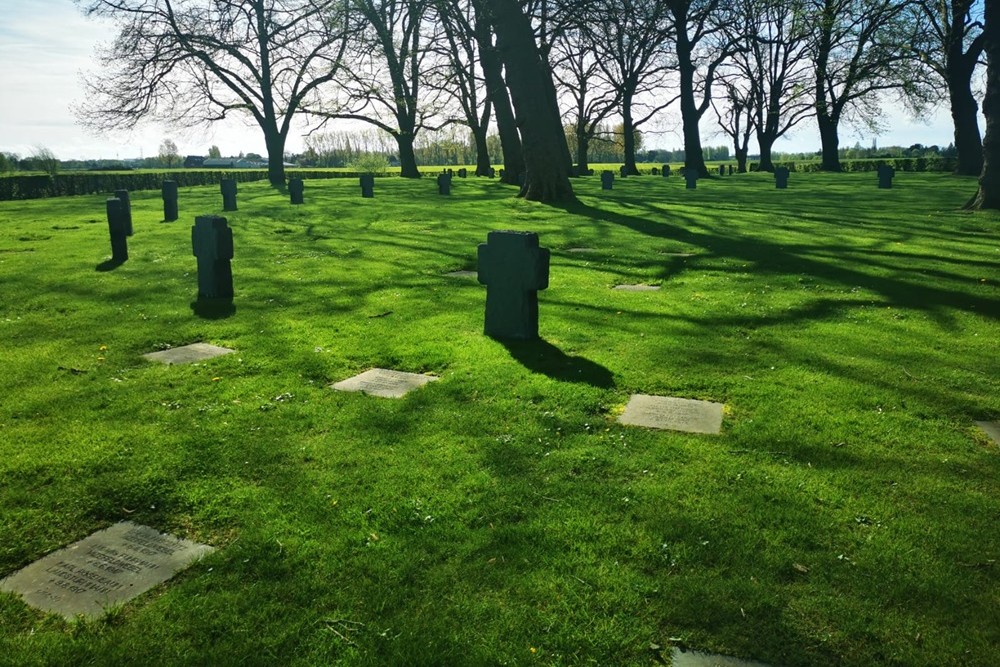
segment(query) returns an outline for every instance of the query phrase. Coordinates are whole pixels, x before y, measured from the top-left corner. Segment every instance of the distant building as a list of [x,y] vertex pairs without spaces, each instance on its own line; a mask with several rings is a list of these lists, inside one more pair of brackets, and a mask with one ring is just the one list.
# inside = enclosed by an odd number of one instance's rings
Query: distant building
[[187,156],[184,161],[183,165],[185,168],[189,168],[200,167],[204,166],[205,158],[201,156]]

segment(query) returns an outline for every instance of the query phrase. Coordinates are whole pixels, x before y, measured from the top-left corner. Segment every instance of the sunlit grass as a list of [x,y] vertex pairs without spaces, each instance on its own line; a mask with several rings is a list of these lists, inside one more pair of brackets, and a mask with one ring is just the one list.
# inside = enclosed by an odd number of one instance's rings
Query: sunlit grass
[[[451,197],[438,197],[433,180],[378,179],[372,201],[350,180],[307,181],[304,207],[262,183],[240,185],[239,211],[227,215],[235,233],[235,315],[211,321],[191,312],[197,283],[189,235],[194,216],[222,212],[217,187],[181,189],[181,222],[163,223],[159,193],[134,193],[130,261],[110,272],[94,270],[110,253],[102,196],[0,203],[0,373],[0,577],[113,522],[128,519],[220,547],[216,554],[104,620],[72,626],[0,594],[0,664],[166,664],[651,664],[671,642],[786,665],[989,665],[1000,644],[1000,456],[973,420],[999,420],[1000,225],[997,215],[958,212],[976,184],[945,175],[899,175],[892,191],[878,191],[874,174],[793,174],[788,191],[775,190],[769,173],[704,180],[691,192],[676,178],[628,178],[602,193],[598,178],[573,180],[581,202],[567,210],[516,200],[516,189],[488,179],[455,179]],[[475,268],[476,248],[493,229],[534,230],[552,253],[550,288],[541,294],[541,343],[506,345],[482,336],[484,289],[443,273]],[[633,392],[714,400],[727,405],[722,435],[704,436],[621,427],[614,419]],[[334,392],[327,385],[375,366],[439,375],[441,380],[397,402]],[[142,361],[143,352],[198,341],[233,347],[238,353],[193,366],[165,367]],[[659,292],[625,293],[611,289],[621,283],[661,284]]]

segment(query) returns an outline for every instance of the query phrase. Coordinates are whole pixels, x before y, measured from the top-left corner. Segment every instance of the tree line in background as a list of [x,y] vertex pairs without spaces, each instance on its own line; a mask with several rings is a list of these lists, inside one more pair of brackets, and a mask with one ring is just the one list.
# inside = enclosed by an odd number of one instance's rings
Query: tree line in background
[[[904,104],[917,114],[940,102],[948,103],[954,119],[958,174],[980,174],[984,155],[974,83],[985,53],[996,69],[996,0],[230,0],[208,3],[186,0],[77,0],[85,13],[114,19],[120,34],[103,53],[99,72],[86,80],[90,94],[78,111],[82,121],[98,129],[129,127],[150,117],[190,126],[238,115],[251,117],[260,128],[267,147],[270,181],[283,184],[285,143],[296,117],[322,133],[328,124],[346,120],[368,124],[391,141],[403,176],[418,176],[423,136],[461,124],[475,147],[477,172],[484,173],[492,158],[504,163],[510,183],[526,176],[522,194],[533,199],[570,199],[573,164],[582,170],[608,142],[608,125],[621,125],[622,163],[635,173],[641,132],[669,109],[679,110],[685,166],[707,176],[701,132],[712,119],[729,139],[740,170],[745,170],[751,141],[756,144],[761,169],[773,169],[774,142],[810,119],[820,139],[823,170],[841,170],[840,131],[845,124],[879,129],[883,103]],[[987,73],[987,89],[997,77]]]

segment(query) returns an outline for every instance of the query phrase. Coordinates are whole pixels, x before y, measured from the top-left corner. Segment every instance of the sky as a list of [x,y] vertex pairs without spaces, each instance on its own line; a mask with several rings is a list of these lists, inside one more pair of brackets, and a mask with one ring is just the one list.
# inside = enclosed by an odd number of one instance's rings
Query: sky
[[[181,154],[205,155],[211,145],[217,145],[225,156],[241,153],[267,153],[259,129],[235,121],[219,124],[206,131],[179,130],[150,124],[132,132],[119,132],[104,136],[95,135],[77,124],[71,107],[84,99],[82,73],[96,70],[95,47],[114,38],[114,26],[83,16],[72,0],[0,0],[0,151],[28,156],[41,147],[51,150],[58,159],[131,159],[158,155],[160,143],[167,137],[175,141]],[[841,128],[841,146],[851,146],[858,142],[869,147],[876,138],[879,146],[921,144],[947,146],[952,140],[953,131],[949,112],[943,108],[918,120],[910,119],[902,109],[889,104],[884,107],[886,132],[878,136]],[[780,139],[774,149],[783,152],[805,152],[819,150],[819,140],[814,121],[805,120],[790,137]],[[680,148],[683,144],[680,134],[675,130],[647,136],[646,148]],[[703,123],[703,141],[708,145],[724,145],[729,141],[712,126],[708,113]],[[290,136],[285,150],[295,153],[305,149],[302,135]],[[667,128],[680,124],[668,117],[661,125]]]

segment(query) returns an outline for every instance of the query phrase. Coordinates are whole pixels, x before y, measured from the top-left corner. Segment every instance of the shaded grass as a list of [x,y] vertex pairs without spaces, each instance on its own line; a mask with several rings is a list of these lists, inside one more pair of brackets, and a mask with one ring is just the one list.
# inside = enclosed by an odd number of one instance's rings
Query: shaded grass
[[[102,197],[86,197],[0,204],[4,399],[0,407],[0,567],[2,576],[113,521],[129,519],[219,546],[219,551],[175,580],[100,621],[69,625],[0,595],[0,655],[12,664],[130,664],[137,654],[156,664],[523,664],[650,664],[670,642],[782,664],[991,664],[1000,640],[998,453],[971,421],[1000,419],[997,353],[1000,240],[996,216],[959,213],[973,181],[935,174],[899,175],[892,191],[878,191],[873,174],[793,174],[788,191],[775,191],[768,173],[703,180],[692,192],[677,178],[629,177],[602,194],[598,177],[573,181],[581,202],[564,210],[512,199],[516,189],[483,179],[455,179],[451,198],[436,197],[434,181],[378,180],[375,200],[362,200],[355,182],[308,182],[302,208],[262,183],[241,185],[239,211],[228,215],[236,239],[235,314],[210,321],[191,312],[196,286],[189,228],[194,216],[220,210],[215,188],[181,189],[181,223],[163,223],[158,195],[136,192],[129,262],[109,272],[95,271],[109,252]],[[482,336],[483,289],[441,274],[475,267],[476,245],[500,228],[535,230],[553,253],[550,289],[541,294],[541,343],[505,345]],[[625,428],[613,420],[633,391],[725,402],[724,433],[716,437]],[[326,385],[374,366],[437,374],[442,380],[397,402],[332,391]],[[234,347],[239,353],[194,366],[162,367],[141,361],[143,352],[198,341]],[[661,284],[655,294],[613,291],[619,283]]]

